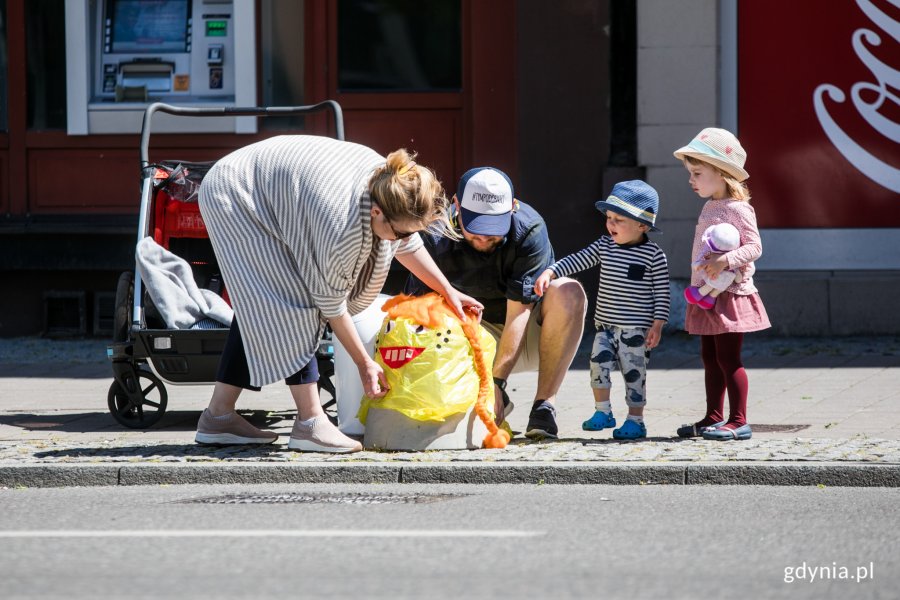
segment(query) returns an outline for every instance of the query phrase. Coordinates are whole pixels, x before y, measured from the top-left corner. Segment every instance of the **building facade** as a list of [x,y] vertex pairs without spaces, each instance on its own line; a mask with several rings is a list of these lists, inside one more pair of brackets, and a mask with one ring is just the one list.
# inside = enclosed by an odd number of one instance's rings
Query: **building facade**
[[661,191],[663,236],[658,239],[670,258],[671,275],[680,283],[688,277],[688,257],[700,202],[687,185],[687,173],[671,154],[706,126],[717,125],[735,131],[748,153],[749,184],[761,231],[763,251],[755,277],[773,323],[773,333],[806,335],[895,334],[900,332],[900,193],[900,104],[896,71],[900,66],[900,14],[894,2],[863,0],[824,4],[813,0],[693,0],[675,3],[662,0],[638,0],[638,161],[646,170],[647,180]]
[[[817,11],[814,0],[794,0],[788,9],[773,0],[490,0],[167,0],[0,0],[0,282],[0,335],[107,335],[116,280],[121,271],[133,268],[139,197],[139,109],[151,100],[270,106],[310,104],[333,98],[343,106],[347,138],[385,153],[406,146],[436,171],[451,194],[461,173],[472,166],[494,165],[511,174],[518,197],[545,215],[558,257],[581,248],[603,233],[602,219],[592,206],[617,180],[644,177],[659,190],[662,199],[659,242],[668,254],[676,296],[687,280],[694,226],[700,206],[672,152],[705,126],[718,125],[735,131],[748,148],[750,180],[765,245],[756,276],[777,334],[863,334],[900,332],[896,295],[900,288],[900,205],[897,201],[896,82],[890,80],[889,57],[897,55],[897,12],[887,0],[860,0]],[[168,123],[152,137],[151,159],[212,160],[263,137],[285,133],[333,134],[326,118],[237,121],[209,131]],[[140,35],[117,22],[143,8],[149,11],[133,21],[154,26]],[[838,102],[833,88],[844,91],[861,111]],[[590,296],[596,291],[596,273],[582,277]],[[857,146],[842,145],[839,131],[849,131]],[[194,15],[187,25],[172,25],[178,14]],[[177,53],[191,54],[187,67],[178,66]]]

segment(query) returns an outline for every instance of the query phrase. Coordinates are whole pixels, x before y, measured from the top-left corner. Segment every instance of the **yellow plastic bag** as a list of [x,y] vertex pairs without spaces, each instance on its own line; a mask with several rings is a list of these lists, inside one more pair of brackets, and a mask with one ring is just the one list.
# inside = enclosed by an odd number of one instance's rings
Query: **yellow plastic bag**
[[[376,399],[363,397],[358,419],[364,424],[369,406],[395,410],[414,420],[441,422],[452,416],[469,411],[478,398],[481,379],[475,365],[474,351],[459,319],[443,301],[439,295],[431,294],[418,298],[399,296],[387,302],[382,309],[388,313],[376,338],[375,360],[383,369],[390,389],[384,397]],[[491,380],[491,367],[496,349],[496,344],[492,336],[482,327],[476,324],[473,329],[477,332],[477,342],[482,349],[487,379]],[[487,411],[492,415],[493,401]]]
[[508,431],[498,428],[492,415],[493,391],[491,367],[496,347],[494,340],[470,313],[461,321],[438,294],[429,294],[418,298],[399,296],[385,302],[382,309],[388,315],[376,339],[375,360],[381,364],[391,390],[380,399],[363,398],[359,414],[360,421],[364,423],[370,406],[398,411],[410,418],[422,421],[442,421],[451,415],[464,413],[474,406],[474,411],[488,430],[482,444],[484,448],[505,449],[511,437]]

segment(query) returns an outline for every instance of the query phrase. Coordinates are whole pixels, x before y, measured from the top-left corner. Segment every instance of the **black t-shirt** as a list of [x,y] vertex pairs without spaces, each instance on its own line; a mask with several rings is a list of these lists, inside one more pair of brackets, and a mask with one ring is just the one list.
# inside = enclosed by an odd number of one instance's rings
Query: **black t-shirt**
[[[535,280],[554,260],[554,254],[549,239],[545,222],[537,212],[525,203],[518,202],[518,208],[513,214],[509,233],[500,246],[489,255],[473,249],[465,240],[456,241],[433,234],[422,235],[426,248],[440,269],[455,288],[477,299],[485,305],[483,319],[492,323],[504,323],[507,299],[529,304],[538,301],[533,289]],[[432,291],[412,274],[405,285],[405,293],[419,295]]]

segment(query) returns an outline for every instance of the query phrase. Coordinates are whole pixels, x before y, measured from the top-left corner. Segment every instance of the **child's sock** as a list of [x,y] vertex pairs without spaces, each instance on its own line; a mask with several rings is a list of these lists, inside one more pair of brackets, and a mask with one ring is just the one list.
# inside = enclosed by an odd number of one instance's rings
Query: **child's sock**
[[595,410],[607,414],[611,414],[611,402],[609,401],[602,402],[598,401],[595,401]]
[[626,419],[632,421],[639,423],[639,424],[643,424],[644,422],[643,416],[637,415],[633,415],[629,414]]

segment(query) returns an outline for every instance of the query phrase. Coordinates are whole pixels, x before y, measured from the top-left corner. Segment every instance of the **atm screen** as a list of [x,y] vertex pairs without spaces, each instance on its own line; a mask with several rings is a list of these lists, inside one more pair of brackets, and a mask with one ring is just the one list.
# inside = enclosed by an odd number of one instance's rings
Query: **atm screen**
[[188,37],[188,23],[190,7],[190,0],[108,0],[107,16],[110,29],[111,43],[108,52],[117,53],[182,53],[188,50],[190,41]]

